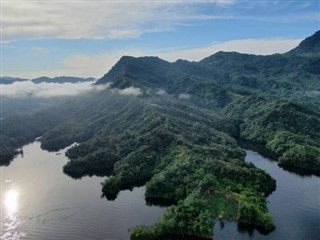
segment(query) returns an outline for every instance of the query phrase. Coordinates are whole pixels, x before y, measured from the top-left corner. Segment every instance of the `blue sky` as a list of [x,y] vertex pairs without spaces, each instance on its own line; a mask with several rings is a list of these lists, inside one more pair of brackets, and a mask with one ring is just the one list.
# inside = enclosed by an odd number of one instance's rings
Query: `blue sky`
[[3,0],[1,7],[2,33],[1,37],[2,59],[2,75],[16,76],[26,78],[32,78],[44,75],[51,76],[69,75],[86,77],[91,76],[98,78],[108,71],[122,55],[131,55],[135,56],[156,55],[169,61],[174,61],[180,58],[191,60],[199,60],[220,50],[227,51],[237,51],[245,53],[262,54],[283,53],[294,47],[303,39],[320,29],[320,1],[242,1],[238,0],[192,1],[102,1],[76,0],[72,1],[54,0],[47,1]]

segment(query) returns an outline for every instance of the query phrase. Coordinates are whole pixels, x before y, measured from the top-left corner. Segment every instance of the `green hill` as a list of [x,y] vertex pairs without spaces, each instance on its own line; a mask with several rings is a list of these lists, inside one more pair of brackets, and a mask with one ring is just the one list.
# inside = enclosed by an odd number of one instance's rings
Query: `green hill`
[[[320,57],[317,53],[319,31],[313,36],[303,41],[297,49],[309,49],[304,52],[295,50],[288,53],[265,56],[220,52],[206,58],[199,62],[190,62],[181,60],[171,63],[155,57],[122,57],[108,73],[98,80],[96,84],[111,84],[108,89],[74,98],[59,108],[45,110],[33,117],[3,120],[3,124],[10,129],[1,133],[3,149],[14,149],[42,134],[41,144],[44,149],[55,151],[77,142],[79,144],[69,149],[66,153],[70,160],[64,167],[64,172],[76,178],[86,175],[99,174],[111,176],[103,183],[102,190],[105,197],[112,199],[116,198],[119,191],[140,185],[146,185],[146,198],[152,205],[161,202],[170,205],[163,216],[151,227],[138,226],[131,231],[131,239],[158,239],[168,235],[189,236],[207,238],[212,236],[212,218],[230,218],[269,231],[275,228],[267,209],[265,197],[275,189],[275,181],[267,174],[244,161],[244,153],[237,145],[244,142],[273,153],[282,165],[320,172],[320,73],[318,65]],[[12,155],[7,155],[2,151],[0,155],[10,161]],[[15,121],[19,122],[10,128],[10,123]],[[14,141],[19,136],[20,141]]]

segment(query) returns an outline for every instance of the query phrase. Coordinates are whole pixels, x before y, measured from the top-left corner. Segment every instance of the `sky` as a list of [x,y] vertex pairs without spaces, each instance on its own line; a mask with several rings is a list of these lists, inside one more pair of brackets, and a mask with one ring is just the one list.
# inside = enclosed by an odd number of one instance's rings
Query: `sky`
[[246,53],[263,55],[277,53],[283,53],[297,46],[300,41],[320,29],[320,1],[285,1],[234,0],[172,1],[168,0],[148,1],[135,1],[73,0],[69,1],[57,0],[18,0],[1,0],[1,76],[9,76],[32,79],[41,76],[72,76],[101,78],[123,55],[140,56],[157,56],[171,62],[180,59],[198,61],[219,51],[235,51]]

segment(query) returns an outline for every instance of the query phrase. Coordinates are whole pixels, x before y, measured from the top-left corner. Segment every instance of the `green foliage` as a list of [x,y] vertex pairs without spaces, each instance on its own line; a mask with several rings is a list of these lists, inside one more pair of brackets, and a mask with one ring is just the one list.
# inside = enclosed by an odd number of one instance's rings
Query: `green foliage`
[[279,162],[283,165],[295,166],[298,167],[308,169],[319,170],[320,168],[320,148],[306,145],[298,145],[296,144],[287,151],[279,158]]
[[209,238],[212,236],[213,222],[213,217],[209,209],[205,208],[207,207],[205,200],[197,199],[195,195],[191,195],[183,201],[180,201],[178,205],[168,208],[163,216],[150,228],[146,231],[152,231],[154,235],[158,237],[163,236],[170,235],[174,235],[187,236],[196,236],[204,238]]
[[46,114],[38,113],[32,116],[22,116],[10,117],[1,121],[0,144],[0,165],[6,165],[10,163],[10,162],[18,152],[16,149],[29,142],[33,141],[58,123],[65,121],[68,117],[68,113],[60,115],[55,112],[55,107],[50,111],[46,112]]
[[[312,36],[303,41],[296,49],[286,54],[276,54],[268,56],[259,56],[236,53],[219,52],[197,63],[180,60],[171,64],[158,58],[151,57],[141,58],[124,57],[116,64],[112,70],[99,80],[98,84],[113,82],[114,87],[123,87],[134,86],[144,88],[164,89],[169,95],[176,96],[181,93],[186,93],[190,95],[190,99],[184,100],[185,102],[227,114],[232,126],[228,126],[228,129],[223,130],[216,124],[215,128],[226,132],[235,137],[268,147],[269,142],[273,140],[278,132],[285,131],[298,135],[303,135],[311,141],[319,141],[320,123],[319,119],[320,103],[319,93],[320,87],[318,65],[320,57],[318,53],[319,37],[319,31]],[[296,164],[296,159],[291,163],[296,166],[311,169],[308,164]],[[122,84],[124,78],[126,85]],[[316,166],[311,168],[318,170]]]
[[157,235],[154,232],[152,228],[145,226],[138,226],[136,227],[130,231],[130,239],[135,240],[152,240],[157,239]]
[[283,100],[268,100],[263,98],[245,97],[228,106],[224,111],[231,117],[243,118],[243,122],[240,127],[240,138],[245,140],[264,145],[270,150],[279,156],[279,161],[284,165],[288,165],[306,169],[310,169],[320,171],[319,162],[320,154],[319,150],[320,144],[320,115],[304,106],[299,105]]
[[[300,50],[289,53],[264,56],[219,52],[199,62],[178,61],[173,64],[155,57],[134,58],[124,56],[97,84],[111,83],[111,89],[81,96],[66,103],[61,107],[42,112],[31,117],[9,119],[3,121],[4,130],[1,134],[1,147],[0,158],[11,159],[15,149],[41,135],[42,147],[49,150],[58,150],[75,142],[80,143],[70,149],[66,153],[70,160],[64,167],[64,172],[77,178],[89,174],[100,174],[101,170],[110,177],[103,183],[102,190],[107,199],[114,199],[121,190],[146,183],[146,197],[151,203],[161,200],[174,203],[152,227],[139,226],[131,231],[131,239],[159,239],[172,235],[208,238],[212,236],[213,219],[220,217],[236,219],[243,223],[257,226],[266,230],[272,230],[274,225],[266,207],[265,197],[275,189],[275,182],[269,175],[250,164],[244,162],[244,152],[238,147],[235,139],[249,141],[254,144],[261,145],[278,155],[281,164],[320,171],[320,108],[319,53],[310,51],[312,45],[318,47],[318,32],[315,38],[310,39],[300,46]],[[114,88],[123,89],[132,86],[142,88],[143,94],[137,97],[123,95],[115,93]],[[299,51],[303,48],[309,51]]]
[[273,230],[275,227],[272,220],[271,215],[266,211],[267,207],[265,202],[264,199],[255,193],[254,193],[246,191],[241,194],[240,201],[239,213],[238,218],[240,222],[251,225],[254,224],[268,231]]
[[[236,197],[229,193],[226,194],[222,193],[217,193],[217,192],[213,194],[207,190],[208,191],[204,193],[208,195],[208,202],[212,213],[215,218],[220,217],[218,218],[227,219],[236,219],[238,218],[237,213],[238,215],[238,202]],[[210,195],[208,194],[211,193]]]

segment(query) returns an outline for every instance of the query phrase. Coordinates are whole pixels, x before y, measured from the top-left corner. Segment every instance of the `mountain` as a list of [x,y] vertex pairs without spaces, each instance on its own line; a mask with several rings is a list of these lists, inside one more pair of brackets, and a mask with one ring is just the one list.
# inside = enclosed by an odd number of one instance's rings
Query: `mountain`
[[93,78],[87,78],[73,77],[63,76],[51,78],[43,76],[38,78],[32,79],[32,82],[36,83],[34,84],[45,83],[73,83],[86,82],[90,82],[96,80]]
[[15,82],[19,82],[28,81],[27,79],[24,79],[12,77],[2,76],[4,77],[0,77],[0,84],[11,84]]
[[319,30],[311,36],[302,41],[297,47],[290,51],[290,53],[299,53],[297,54],[306,53],[310,53],[315,54],[313,53],[319,54],[320,52],[320,30]]
[[93,174],[109,176],[102,184],[103,196],[111,200],[116,198],[119,191],[145,184],[145,195],[147,203],[168,205],[165,214],[151,227],[138,226],[131,230],[131,239],[164,239],[169,236],[212,238],[212,218],[232,219],[270,232],[275,227],[267,208],[266,198],[276,187],[275,180],[263,171],[244,161],[245,152],[238,146],[246,145],[272,155],[283,166],[307,170],[312,174],[320,174],[320,72],[318,66],[320,56],[313,52],[309,54],[276,54],[268,56],[259,56],[229,52],[219,52],[198,62],[178,61],[171,63],[156,57],[122,57],[109,72],[96,82],[97,85],[109,85],[106,89],[70,99],[61,106],[40,112],[33,116],[6,119],[1,122],[4,130],[1,134],[1,160],[9,163],[15,149],[41,135],[41,147],[52,152],[77,143],[65,153],[70,160],[63,168],[65,173],[75,178]]
[[129,86],[159,88],[163,88],[173,94],[183,91],[191,91],[194,89],[188,85],[204,85],[211,84],[212,88],[220,89],[223,87],[238,88],[233,91],[238,91],[243,90],[249,92],[253,91],[259,94],[267,96],[282,94],[281,91],[294,92],[320,90],[320,83],[317,76],[320,72],[317,66],[318,58],[296,55],[277,54],[266,56],[260,56],[236,53],[234,52],[219,52],[198,62],[191,62],[179,60],[173,63],[170,63],[155,57],[142,57],[138,58],[128,57],[121,58],[111,70],[104,76],[95,83],[100,84],[111,82],[113,87],[124,88]]
[[[51,78],[43,76],[43,77],[36,78],[31,80],[32,82],[36,84],[43,83],[71,83],[90,82],[95,81],[95,79],[90,77],[88,78],[73,77],[63,76]],[[11,77],[3,76],[5,77],[0,77],[0,84],[11,84],[15,82],[29,81],[27,80],[29,79],[24,79]]]

